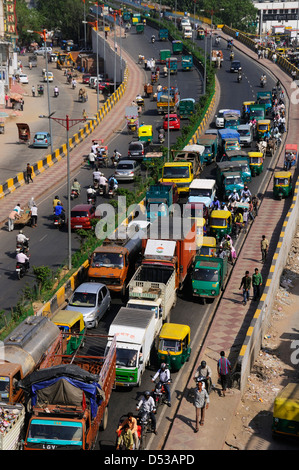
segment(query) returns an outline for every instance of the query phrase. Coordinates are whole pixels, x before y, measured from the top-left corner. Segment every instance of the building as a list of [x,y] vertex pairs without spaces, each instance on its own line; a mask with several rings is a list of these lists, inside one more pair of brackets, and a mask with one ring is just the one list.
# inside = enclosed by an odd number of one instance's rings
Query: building
[[259,34],[272,33],[278,30],[277,26],[284,27],[279,29],[279,32],[283,32],[282,29],[292,31],[295,38],[298,30],[299,34],[299,27],[298,23],[299,19],[299,0],[293,0],[277,2],[273,1],[258,1],[254,0],[253,2],[255,7],[259,10],[259,30],[258,28]]

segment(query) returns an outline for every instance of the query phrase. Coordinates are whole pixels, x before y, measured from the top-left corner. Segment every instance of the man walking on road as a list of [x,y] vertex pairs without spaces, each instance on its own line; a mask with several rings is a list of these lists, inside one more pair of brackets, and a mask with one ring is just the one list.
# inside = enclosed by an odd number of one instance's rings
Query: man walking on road
[[253,300],[255,301],[260,299],[261,293],[260,294],[260,289],[262,285],[263,279],[262,281],[262,276],[259,272],[258,268],[255,268],[255,271],[253,275],[252,276],[253,296],[254,296]]
[[269,242],[265,236],[265,235],[262,236],[261,245],[261,249],[262,257],[261,262],[265,263],[268,251],[269,246]]
[[251,285],[251,279],[249,275],[249,271],[246,271],[245,274],[242,279],[241,282],[239,289],[240,290],[243,286],[243,305],[247,305],[246,304],[249,299],[249,293]]
[[[225,352],[221,351],[220,355],[220,359],[218,360],[217,367],[217,371],[220,378],[221,383],[222,387],[222,395],[224,398],[226,392],[228,375],[231,370],[231,365],[230,361],[226,358],[225,357]],[[220,391],[220,395],[221,397],[221,393]]]

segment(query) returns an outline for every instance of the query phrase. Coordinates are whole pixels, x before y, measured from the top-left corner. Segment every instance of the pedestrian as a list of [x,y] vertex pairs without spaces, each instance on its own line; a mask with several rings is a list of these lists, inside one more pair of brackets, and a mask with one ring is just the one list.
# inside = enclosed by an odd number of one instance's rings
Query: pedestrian
[[37,225],[37,218],[38,212],[36,204],[34,204],[31,209],[30,214],[31,212],[31,225],[32,227],[36,227]]
[[239,289],[240,290],[243,286],[243,305],[245,306],[247,302],[249,299],[249,293],[251,285],[251,279],[249,275],[249,271],[246,271],[245,274],[242,279],[241,282]]
[[82,115],[85,122],[87,119],[87,114],[85,109],[83,109]]
[[32,168],[30,164],[31,163],[27,163],[26,172],[26,183],[29,184],[30,180],[33,184],[32,173]]
[[96,154],[94,152],[90,152],[88,157],[90,166],[93,170],[95,166]]
[[24,212],[23,208],[22,210],[19,202],[14,208],[13,210],[17,212],[19,216],[21,216],[21,212]]
[[35,97],[35,87],[33,84],[32,89],[32,96]]
[[267,48],[265,51],[265,58],[268,59],[269,50]]
[[[197,433],[199,430],[198,425],[202,426],[204,425],[205,413],[205,409],[208,409],[209,405],[209,396],[205,388],[203,388],[203,383],[202,381],[198,381],[194,393],[194,406],[196,411],[195,424],[195,428],[194,432]],[[199,421],[199,410],[201,413],[200,423]]]
[[14,227],[14,223],[19,217],[19,215],[17,211],[13,210],[14,211],[11,211],[8,217],[8,231],[13,231]]
[[269,246],[269,242],[265,236],[265,235],[262,236],[261,245],[261,249],[262,257],[261,262],[265,263],[268,251]]
[[24,109],[24,100],[22,99],[21,98],[20,103],[21,111],[25,110]]
[[5,95],[5,106],[6,108],[10,107],[8,106],[9,102],[9,97],[6,93]]
[[231,371],[231,365],[230,361],[226,358],[225,357],[225,352],[221,351],[220,355],[220,359],[218,360],[217,367],[218,376],[219,376],[222,388],[222,395],[221,392],[220,391],[220,395],[221,397],[221,394],[224,398],[227,387],[228,376],[230,371]]
[[261,272],[260,274],[258,268],[255,268],[255,271],[253,275],[252,276],[253,296],[253,300],[256,301],[260,299],[261,294],[260,290],[263,282]]

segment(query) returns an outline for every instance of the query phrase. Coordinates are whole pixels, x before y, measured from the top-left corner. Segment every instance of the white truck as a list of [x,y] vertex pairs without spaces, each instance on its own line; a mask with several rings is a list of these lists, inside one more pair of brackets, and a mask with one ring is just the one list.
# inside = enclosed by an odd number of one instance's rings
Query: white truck
[[182,31],[183,31],[183,35],[184,39],[192,39],[192,29],[191,25],[184,25]]
[[9,405],[3,402],[0,402],[0,451],[5,450],[20,450],[21,436],[24,427],[25,417],[25,409],[23,405],[19,403],[13,405]]
[[162,323],[155,313],[151,311],[122,307],[111,324],[108,336],[112,338],[107,341],[105,356],[108,351],[113,337],[116,336],[116,376],[115,385],[128,387],[141,386],[142,375],[150,361],[152,347],[158,334],[156,324],[158,322]]
[[162,322],[169,321],[171,309],[175,306],[177,297],[175,283],[176,280],[174,271],[165,270],[164,275],[162,271],[159,272],[164,276],[160,276],[159,282],[153,282],[148,279],[148,270],[145,265],[141,265],[137,270],[128,285],[129,291],[129,299],[127,305],[130,308],[138,308],[144,310],[150,310],[155,312],[158,317],[162,319]]

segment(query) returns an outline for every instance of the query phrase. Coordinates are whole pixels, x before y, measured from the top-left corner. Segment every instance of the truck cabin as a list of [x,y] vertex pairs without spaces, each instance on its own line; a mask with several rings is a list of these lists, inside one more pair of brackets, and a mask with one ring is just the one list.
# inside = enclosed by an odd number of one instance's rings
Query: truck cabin
[[108,247],[105,248],[101,247],[96,249],[92,255],[91,259],[90,264],[92,268],[116,268],[121,269],[128,264],[128,258],[125,250],[115,251],[109,251]]
[[201,263],[201,267],[200,268],[195,266],[194,272],[193,275],[193,280],[196,281],[212,282],[215,283],[219,281],[219,270],[215,267],[215,263],[203,262],[205,263]]
[[22,373],[20,365],[7,362],[3,361],[5,362],[0,362],[1,373],[0,380],[0,401],[11,404],[23,401],[22,400],[23,394],[22,390],[18,388],[18,383],[22,378]]

